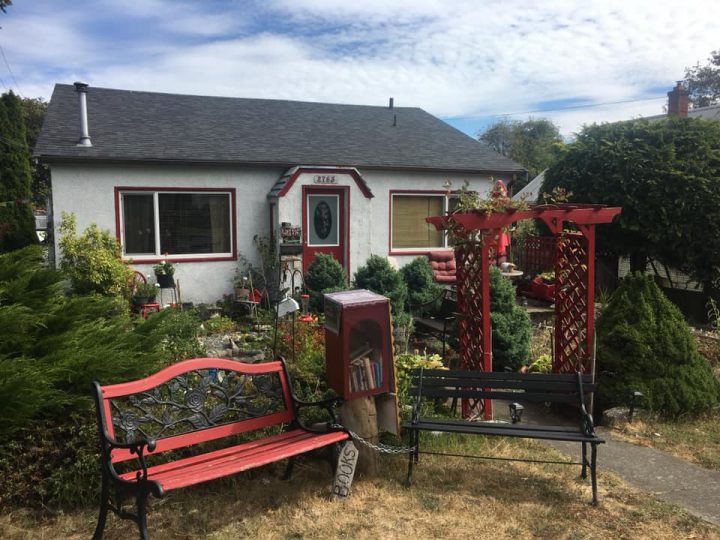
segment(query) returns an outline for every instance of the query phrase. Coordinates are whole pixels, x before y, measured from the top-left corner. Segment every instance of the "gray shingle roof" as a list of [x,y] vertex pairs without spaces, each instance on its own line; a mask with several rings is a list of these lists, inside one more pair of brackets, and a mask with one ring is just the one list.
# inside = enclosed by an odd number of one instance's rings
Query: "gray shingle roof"
[[[79,136],[79,108],[77,95],[72,85],[56,84],[34,154],[47,160],[75,158],[152,161],[156,160],[274,164],[288,166],[300,164],[477,171],[519,171],[523,168],[419,108],[361,106],[275,100],[195,96],[119,90],[89,87],[87,96],[89,128],[93,146],[87,149],[76,146]],[[392,125],[397,114],[397,126]]]

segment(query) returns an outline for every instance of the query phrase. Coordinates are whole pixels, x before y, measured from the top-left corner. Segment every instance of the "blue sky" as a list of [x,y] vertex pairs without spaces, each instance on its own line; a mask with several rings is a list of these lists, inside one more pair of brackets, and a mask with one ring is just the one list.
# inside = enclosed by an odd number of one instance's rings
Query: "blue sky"
[[668,91],[684,74],[684,68],[706,60],[711,51],[720,48],[717,21],[720,10],[715,0],[592,0],[494,1],[472,0],[312,0],[218,1],[151,0],[115,1],[15,0],[4,15],[0,13],[0,42],[10,68],[0,58],[0,91],[12,88],[25,96],[49,98],[54,84],[84,80],[92,86],[193,94],[383,105],[393,96],[396,106],[420,106],[470,135],[508,114],[511,119],[550,117],[567,136],[585,124],[661,113]]

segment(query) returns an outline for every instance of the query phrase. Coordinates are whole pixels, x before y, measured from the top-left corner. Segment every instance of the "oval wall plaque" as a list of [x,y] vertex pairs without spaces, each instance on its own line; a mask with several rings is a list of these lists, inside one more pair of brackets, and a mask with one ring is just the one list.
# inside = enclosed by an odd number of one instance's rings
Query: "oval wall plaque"
[[332,227],[332,216],[330,206],[324,201],[320,201],[315,208],[313,220],[316,234],[320,239],[326,239],[330,234]]

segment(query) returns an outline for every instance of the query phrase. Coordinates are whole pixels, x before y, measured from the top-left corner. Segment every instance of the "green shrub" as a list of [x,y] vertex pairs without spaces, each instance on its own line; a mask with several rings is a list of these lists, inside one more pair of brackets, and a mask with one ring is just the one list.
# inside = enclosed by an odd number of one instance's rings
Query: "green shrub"
[[27,430],[14,439],[0,444],[0,475],[4,479],[0,486],[0,507],[11,505],[38,508],[68,508],[80,505],[95,505],[99,499],[100,489],[99,450],[97,425],[91,410],[87,410],[84,414],[54,421],[46,421],[39,424],[32,430]]
[[329,292],[333,292],[347,289],[347,275],[343,267],[329,254],[316,253],[314,259],[310,264],[304,278],[304,283],[310,296],[309,307],[311,311],[318,313],[322,313],[324,309],[324,303],[323,294]]
[[399,272],[391,266],[387,258],[375,255],[371,255],[366,264],[358,269],[354,276],[354,286],[360,289],[366,289],[385,296],[390,299],[392,307],[393,313],[398,314],[404,311],[405,301],[407,297],[407,287]]
[[44,265],[42,249],[35,246],[0,255],[0,397],[0,475],[4,480],[0,489],[0,500],[32,505],[66,505],[89,500],[95,497],[98,474],[95,452],[97,442],[90,443],[91,434],[96,435],[92,411],[90,382],[95,379],[108,384],[141,378],[172,362],[185,358],[205,355],[197,337],[200,322],[193,313],[167,309],[144,320],[131,316],[123,299],[94,294],[82,295],[66,295],[63,291],[62,274]]
[[[397,385],[398,399],[402,415],[407,416],[410,408],[416,401],[416,397],[408,395],[410,383],[410,374],[412,370],[420,367],[428,369],[444,369],[445,367],[440,356],[437,354],[430,355],[426,354],[418,354],[416,350],[415,354],[406,353],[397,355],[395,359],[395,364],[397,379]],[[423,412],[429,413],[435,411],[435,402],[432,400],[424,400],[423,405]]]
[[122,261],[120,246],[116,238],[107,231],[100,230],[96,224],[91,224],[82,235],[78,236],[75,215],[63,212],[61,221],[59,246],[62,252],[60,266],[71,281],[75,292],[79,294],[97,293],[103,295],[115,295],[128,296],[133,276],[133,270]]
[[428,260],[426,257],[417,257],[410,263],[400,269],[400,273],[407,288],[407,297],[406,306],[408,311],[412,311],[413,306],[417,306],[428,303],[439,297],[442,288],[434,282],[433,277],[432,269]]
[[501,276],[499,269],[490,267],[490,300],[492,335],[493,371],[502,371],[506,366],[516,371],[527,362],[532,330],[530,319],[526,311],[515,303],[515,289],[511,282]]
[[717,405],[720,398],[720,384],[715,378],[707,361],[698,354],[695,342],[680,312],[665,296],[649,276],[636,275],[625,278],[612,296],[597,323],[597,365],[599,384],[598,399],[602,409],[627,403],[630,391],[637,390],[644,394],[644,406],[666,416],[676,416],[683,413],[700,411]]

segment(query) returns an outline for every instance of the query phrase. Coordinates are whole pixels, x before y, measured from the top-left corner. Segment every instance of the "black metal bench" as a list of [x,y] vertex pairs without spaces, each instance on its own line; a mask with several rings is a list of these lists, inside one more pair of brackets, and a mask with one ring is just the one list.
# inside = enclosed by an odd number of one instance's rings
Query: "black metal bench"
[[[413,465],[417,464],[420,451],[420,431],[457,433],[577,442],[582,445],[582,462],[552,462],[557,463],[582,465],[582,478],[586,478],[586,470],[590,468],[591,476],[593,504],[597,504],[597,482],[596,477],[597,445],[606,442],[595,434],[592,416],[586,411],[586,398],[594,391],[596,386],[590,375],[576,374],[527,374],[500,372],[484,372],[460,370],[426,369],[420,368],[412,371],[409,395],[416,397],[411,420],[403,424],[403,429],[410,432],[410,446],[416,448],[409,458],[407,478],[407,486],[412,482]],[[509,407],[512,423],[475,421],[462,419],[420,416],[422,398],[450,400],[461,399],[494,399],[510,401]],[[524,409],[522,402],[556,403],[576,406],[580,419],[575,426],[561,426],[520,423]],[[588,461],[587,444],[591,447],[591,456]]]

